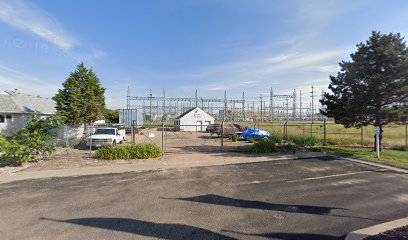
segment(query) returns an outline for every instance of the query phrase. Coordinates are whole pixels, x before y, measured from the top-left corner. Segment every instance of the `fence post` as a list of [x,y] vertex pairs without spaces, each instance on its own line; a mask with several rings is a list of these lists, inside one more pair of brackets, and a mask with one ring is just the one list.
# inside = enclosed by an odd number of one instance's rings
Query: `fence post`
[[134,121],[132,121],[131,124],[131,145],[133,146],[135,142],[134,139],[135,141],[134,137],[135,139],[134,128]]
[[161,137],[162,145],[162,151],[163,157],[165,153],[164,148],[164,122],[162,119],[162,139]]
[[407,119],[405,126],[405,150],[408,151],[408,121]]
[[324,118],[324,135],[323,146],[326,146],[327,144],[327,138],[326,123],[326,118]]
[[361,146],[365,145],[364,144],[364,133],[363,126],[361,126]]
[[224,121],[222,121],[221,128],[221,152],[225,151],[224,150]]
[[89,154],[89,158],[93,157],[92,156],[92,125],[90,122],[89,127],[89,135],[90,143]]

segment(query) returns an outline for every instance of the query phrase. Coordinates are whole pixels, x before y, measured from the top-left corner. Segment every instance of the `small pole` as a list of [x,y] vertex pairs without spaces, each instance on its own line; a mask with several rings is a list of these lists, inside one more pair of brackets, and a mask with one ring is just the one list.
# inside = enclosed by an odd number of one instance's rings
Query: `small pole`
[[224,150],[224,121],[223,119],[221,126],[221,152],[225,151]]
[[375,127],[375,133],[376,147],[376,151],[377,157],[379,160],[380,156],[380,148],[379,139],[380,131],[380,127]]
[[376,137],[376,146],[377,158],[380,158],[379,143],[379,135],[377,132]]
[[361,126],[361,143],[362,147],[364,143],[364,133],[363,126]]
[[327,144],[327,139],[326,124],[326,118],[324,118],[324,137],[323,146],[326,146]]
[[406,121],[405,128],[405,150],[408,151],[408,121]]
[[164,156],[165,153],[164,148],[164,122],[162,117],[162,139],[161,137],[162,143],[162,155]]
[[134,121],[132,121],[131,124],[131,145],[133,146],[135,142],[134,139],[135,141],[134,137],[135,139],[134,128]]

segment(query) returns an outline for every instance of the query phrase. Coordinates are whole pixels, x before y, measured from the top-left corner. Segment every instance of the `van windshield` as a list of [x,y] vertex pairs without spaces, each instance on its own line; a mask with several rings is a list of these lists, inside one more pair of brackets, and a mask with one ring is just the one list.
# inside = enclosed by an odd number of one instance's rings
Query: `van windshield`
[[104,134],[111,135],[115,135],[115,129],[96,129],[95,133],[93,134],[95,135]]

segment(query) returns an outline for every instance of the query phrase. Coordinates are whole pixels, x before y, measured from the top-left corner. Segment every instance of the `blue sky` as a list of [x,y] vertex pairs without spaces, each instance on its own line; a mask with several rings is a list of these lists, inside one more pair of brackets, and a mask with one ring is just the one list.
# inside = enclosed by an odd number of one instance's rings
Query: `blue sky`
[[355,49],[356,44],[367,39],[373,30],[384,32],[399,32],[406,37],[408,33],[408,1],[348,0],[337,1],[323,0],[284,1],[272,0],[184,0],[115,1],[111,0],[35,0],[0,0],[0,89],[17,89],[22,92],[51,97],[81,61],[94,69],[106,89],[106,101],[109,108],[121,108],[125,106],[126,89],[129,84],[133,95],[147,96],[149,89],[159,95],[165,87],[167,96],[194,96],[195,88],[202,97],[222,97],[225,89],[230,97],[240,97],[244,89],[247,96],[267,95],[271,86],[276,93],[289,93],[295,89],[310,93],[310,86],[314,85],[318,93],[327,88],[329,81],[328,75],[337,73],[339,61],[346,59]]

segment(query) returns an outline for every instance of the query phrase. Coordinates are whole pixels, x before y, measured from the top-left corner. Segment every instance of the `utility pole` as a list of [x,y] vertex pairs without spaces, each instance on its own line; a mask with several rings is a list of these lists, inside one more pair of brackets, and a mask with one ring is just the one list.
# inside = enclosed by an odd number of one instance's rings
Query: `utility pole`
[[296,101],[297,103],[296,89],[294,89],[293,94],[292,110],[292,117],[294,121],[296,118]]
[[143,122],[145,119],[145,110],[146,112],[145,105],[145,101],[143,100],[142,110],[143,118]]
[[127,93],[127,99],[126,97],[127,101],[127,105],[126,103],[127,106],[127,109],[130,109],[130,87],[128,84]]
[[312,125],[314,121],[314,86],[312,85],[311,89],[312,87],[311,96],[312,100],[311,107],[311,115]]
[[234,117],[235,113],[235,101],[233,101],[232,106],[232,116],[231,114],[232,121],[235,121]]
[[289,99],[290,98],[286,97],[286,121],[290,120],[289,119],[289,110],[288,105]]
[[274,119],[274,108],[273,93],[273,89],[271,86],[270,91],[270,113],[271,121],[275,120]]
[[198,107],[198,97],[197,88],[195,91],[195,107]]
[[224,112],[223,116],[224,115],[223,119],[225,122],[225,118],[227,113],[227,94],[225,89],[224,94]]
[[163,87],[163,92],[162,107],[162,114],[163,118],[165,117],[166,109],[166,105],[165,94],[165,90]]
[[255,122],[255,103],[256,102],[252,101],[252,117]]
[[300,109],[299,112],[299,116],[301,121],[303,121],[302,112],[302,92],[303,91],[299,90],[299,96],[300,102],[299,106],[300,104],[299,109]]
[[152,89],[150,89],[149,98],[149,107],[150,121],[150,126],[152,123]]
[[263,104],[262,93],[260,96],[260,108],[261,122],[263,122]]
[[242,114],[243,118],[243,121],[246,121],[245,110],[245,93],[243,90],[242,97],[242,112],[243,116]]

